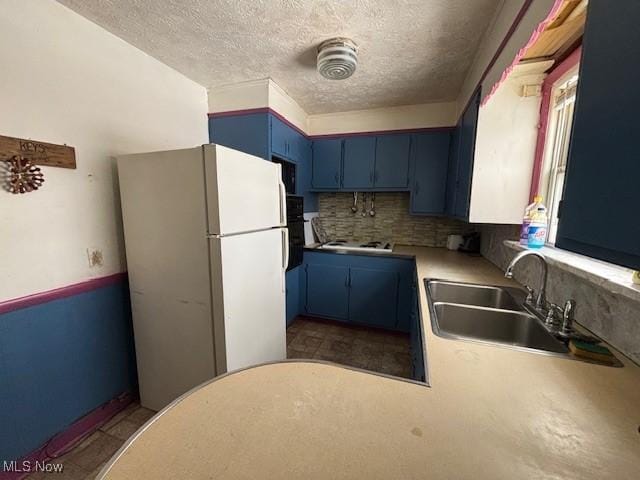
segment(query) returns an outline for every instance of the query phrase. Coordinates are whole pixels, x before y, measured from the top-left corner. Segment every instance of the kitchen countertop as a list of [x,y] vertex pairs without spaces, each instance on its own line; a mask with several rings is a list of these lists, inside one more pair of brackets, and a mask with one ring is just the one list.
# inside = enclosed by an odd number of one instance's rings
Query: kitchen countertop
[[366,256],[375,257],[415,259],[415,255],[408,253],[403,253],[401,248],[395,248],[391,251],[375,251],[353,250],[337,248],[320,248],[321,244],[315,244],[305,245],[304,250],[322,253],[344,255]]
[[115,457],[116,461],[102,472],[107,479],[252,479],[256,478],[347,479],[596,479],[609,478],[638,480],[640,471],[640,368],[618,354],[625,367],[615,368],[498,347],[441,338],[432,334],[423,278],[438,278],[494,284],[514,285],[485,259],[434,248],[398,247],[398,253],[416,256],[421,314],[424,329],[431,387],[320,363],[288,362],[260,366],[221,377],[185,396],[149,422]]

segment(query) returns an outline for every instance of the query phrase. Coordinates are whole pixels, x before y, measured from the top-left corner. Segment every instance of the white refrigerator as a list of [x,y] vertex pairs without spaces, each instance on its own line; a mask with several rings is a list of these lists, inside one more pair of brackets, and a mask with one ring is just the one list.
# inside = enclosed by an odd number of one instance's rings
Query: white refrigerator
[[226,147],[212,144],[196,148],[122,156],[117,159],[141,403],[157,411],[193,387],[220,374],[262,363],[286,359],[285,308],[285,275],[288,257],[288,238],[286,224],[286,196],[279,165]]

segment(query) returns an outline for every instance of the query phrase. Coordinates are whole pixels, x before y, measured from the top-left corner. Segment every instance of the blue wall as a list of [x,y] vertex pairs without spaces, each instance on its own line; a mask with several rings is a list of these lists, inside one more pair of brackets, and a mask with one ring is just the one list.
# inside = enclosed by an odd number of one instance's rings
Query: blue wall
[[18,310],[0,315],[0,461],[18,458],[36,449],[57,433],[64,430],[76,420],[123,392],[136,390],[136,374],[128,286],[124,280],[114,284],[73,296]]

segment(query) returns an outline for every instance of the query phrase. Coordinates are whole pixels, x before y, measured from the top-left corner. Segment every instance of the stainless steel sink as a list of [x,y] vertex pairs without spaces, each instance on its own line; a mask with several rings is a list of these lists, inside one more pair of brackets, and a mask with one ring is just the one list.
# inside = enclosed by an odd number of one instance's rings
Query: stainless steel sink
[[537,317],[529,313],[524,307],[525,293],[520,289],[437,280],[425,280],[431,316],[432,328],[435,334],[441,337],[478,342],[542,353],[567,355],[569,349],[551,334]]
[[436,321],[434,330],[437,335],[452,338],[461,338],[512,346],[560,353],[564,353],[568,351],[564,344],[555,339],[546,329],[538,319],[528,313],[480,307],[472,307],[448,303],[435,303],[434,308]]
[[513,294],[501,287],[460,283],[456,282],[438,281],[431,281],[428,285],[431,298],[434,302],[442,302],[493,308],[520,311],[525,310],[522,306],[522,300],[516,301]]

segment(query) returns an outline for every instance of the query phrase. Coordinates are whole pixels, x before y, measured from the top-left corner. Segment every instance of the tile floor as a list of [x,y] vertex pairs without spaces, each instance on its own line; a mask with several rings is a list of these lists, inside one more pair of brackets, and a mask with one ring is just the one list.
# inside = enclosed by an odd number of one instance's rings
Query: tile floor
[[104,465],[131,435],[156,413],[133,403],[115,416],[98,430],[86,438],[66,454],[49,462],[64,465],[63,471],[59,473],[49,473],[39,472],[33,473],[26,478],[30,480],[40,479],[65,480],[77,480],[94,479]]
[[389,332],[370,328],[347,325],[336,322],[306,317],[297,317],[287,329],[287,357],[291,359],[316,359],[329,361],[345,365],[411,379],[410,335],[394,332]]

